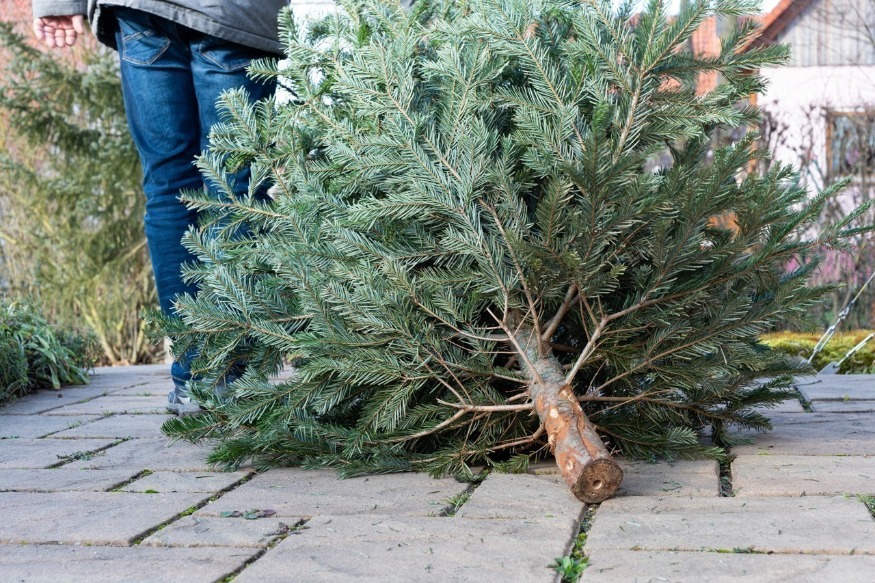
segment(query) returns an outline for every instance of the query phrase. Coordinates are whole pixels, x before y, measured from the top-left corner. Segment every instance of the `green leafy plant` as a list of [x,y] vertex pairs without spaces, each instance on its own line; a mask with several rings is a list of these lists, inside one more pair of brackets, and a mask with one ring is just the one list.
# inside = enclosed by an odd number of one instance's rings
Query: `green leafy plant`
[[550,566],[559,574],[563,583],[576,583],[580,578],[583,572],[588,566],[589,559],[584,552],[584,547],[598,507],[597,505],[592,505],[587,507],[585,511],[579,527],[579,532],[575,540],[570,554],[563,557],[556,558]]
[[[192,193],[188,202],[209,216],[186,244],[202,261],[186,272],[202,291],[178,302],[181,318],[159,320],[179,351],[194,350],[202,380],[194,390],[206,413],[164,424],[168,435],[191,440],[219,439],[209,459],[232,467],[243,462],[337,468],[344,474],[414,470],[470,476],[470,465],[499,462],[584,449],[574,436],[632,456],[723,456],[733,425],[763,430],[771,426],[756,407],[790,398],[789,377],[809,369],[760,344],[758,337],[779,322],[803,323],[826,290],[805,284],[817,263],[811,251],[873,228],[855,226],[860,208],[811,237],[809,228],[838,187],[809,198],[790,168],[776,164],[763,176],[748,171],[762,155],[752,135],[712,150],[713,129],[751,127],[759,113],[747,100],[764,86],[755,70],[787,60],[784,46],[738,50],[756,31],[750,21],[725,39],[720,55],[699,58],[684,50],[692,33],[707,17],[746,14],[753,6],[745,0],[700,0],[671,20],[662,1],[652,0],[638,17],[605,1],[519,0],[424,2],[409,16],[396,2],[344,1],[340,12],[305,31],[285,12],[281,29],[290,65],[257,62],[253,75],[280,77],[297,95],[285,105],[271,100],[252,105],[237,91],[221,99],[227,121],[213,130],[211,148],[199,166],[227,195],[222,202]],[[244,164],[253,170],[250,196],[233,198],[225,175]],[[695,94],[695,78],[702,71],[717,71],[725,81],[704,97]],[[223,373],[245,362],[246,373],[222,391],[214,391]],[[296,375],[271,381],[288,358],[298,362]],[[260,203],[254,192],[271,185],[274,202]],[[699,432],[710,429],[719,447],[703,445]],[[663,154],[671,162],[651,170]]]
[[42,52],[32,47],[9,23],[0,23],[0,117],[0,217],[0,280],[13,295],[38,297],[53,320],[69,326],[87,326],[95,332],[106,364],[149,363],[160,351],[159,347],[147,341],[139,315],[142,309],[157,303],[142,224],[144,208],[139,160],[127,128],[116,56],[111,51],[85,46],[74,61],[61,52]]
[[563,583],[575,583],[580,577],[587,566],[588,562],[587,558],[579,559],[570,556],[564,556],[560,558],[556,558],[551,566],[560,576]]
[[99,352],[96,340],[93,335],[55,326],[49,323],[35,304],[25,301],[0,300],[0,403],[36,390],[47,388],[58,389],[64,385],[89,383],[87,370],[93,366]]

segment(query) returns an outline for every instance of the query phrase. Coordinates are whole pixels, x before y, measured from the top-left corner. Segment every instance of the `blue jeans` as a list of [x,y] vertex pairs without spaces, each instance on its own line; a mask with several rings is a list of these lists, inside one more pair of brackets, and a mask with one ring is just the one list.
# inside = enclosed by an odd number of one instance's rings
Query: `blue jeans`
[[[120,54],[122,86],[129,128],[140,155],[144,175],[143,186],[146,198],[145,231],[161,309],[166,315],[174,314],[173,302],[180,293],[196,294],[196,286],[182,282],[181,265],[197,260],[181,243],[182,236],[197,222],[197,213],[184,205],[178,198],[182,189],[204,189],[214,191],[193,165],[194,158],[207,148],[210,128],[219,121],[215,102],[225,90],[244,87],[254,101],[273,93],[275,85],[253,81],[247,78],[245,69],[254,58],[270,56],[261,51],[219,39],[138,10],[118,7],[112,10],[119,23],[116,39]],[[174,361],[171,372],[175,385],[181,388],[191,377],[187,355]],[[242,194],[248,190],[248,170],[235,175],[235,193]]]

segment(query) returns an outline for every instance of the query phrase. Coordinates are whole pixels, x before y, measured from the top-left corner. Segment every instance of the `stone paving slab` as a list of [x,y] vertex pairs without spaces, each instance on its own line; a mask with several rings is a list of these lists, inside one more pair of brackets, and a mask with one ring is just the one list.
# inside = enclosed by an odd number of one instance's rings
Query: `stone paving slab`
[[149,438],[162,437],[161,426],[164,422],[172,417],[171,415],[113,415],[101,418],[89,424],[82,425],[53,434],[51,438]]
[[691,460],[653,463],[623,460],[620,464],[624,472],[624,478],[616,497],[637,496],[694,496],[715,497],[720,495],[719,464],[713,460]]
[[[160,470],[206,472],[217,470],[205,461],[210,449],[185,442],[176,442],[171,444],[165,439],[133,439],[119,444],[88,459],[74,462],[65,467],[73,469],[109,469],[118,468],[133,469],[137,472],[144,470],[156,471]],[[74,442],[84,440],[68,440]],[[54,441],[68,441],[66,440],[50,440]]]
[[12,439],[0,441],[0,469],[13,468],[45,468],[62,462],[63,458],[80,453],[91,452],[111,445],[116,440],[108,439],[83,439],[71,440],[49,439]]
[[811,401],[811,407],[813,411],[827,413],[875,413],[875,400],[870,401],[862,400],[821,401]]
[[279,520],[267,518],[252,519],[223,517],[187,516],[169,525],[143,540],[141,544],[148,546],[205,547],[265,547],[274,539],[295,525],[295,521],[290,525]]
[[66,582],[109,583],[130,582],[147,583],[210,583],[221,580],[244,564],[258,549],[123,547],[70,546],[62,545],[4,545],[0,554],[0,570],[4,581],[20,583],[57,583]]
[[605,550],[594,553],[582,578],[582,583],[735,583],[742,581],[761,583],[872,583],[875,571],[875,556],[834,556],[746,554],[699,552],[637,551],[611,551]]
[[547,566],[555,558],[567,554],[578,524],[571,518],[564,519],[560,529],[555,520],[475,520],[456,517],[422,518],[323,516],[309,521],[303,529],[291,535],[240,574],[234,583],[311,582],[401,583],[418,582],[486,582],[519,583],[559,581],[556,573]]
[[17,415],[0,415],[0,439],[7,439],[11,437],[24,438],[38,438],[74,427],[101,418],[97,415],[85,415],[74,417],[62,417],[36,414],[27,416]]
[[870,401],[875,400],[875,386],[869,383],[865,384],[832,386],[825,384],[817,384],[798,388],[809,401],[869,400]]
[[0,514],[5,518],[0,523],[0,543],[5,544],[13,543],[127,545],[138,536],[205,499],[206,494],[190,493],[164,494],[138,494],[122,492],[78,492],[32,493],[6,492],[0,494]]
[[816,377],[809,377],[797,383],[796,387],[809,401],[818,400],[840,400],[848,398],[854,399],[875,400],[875,375],[825,375]]
[[[89,384],[77,386],[76,388],[84,386],[99,388],[105,390],[107,394],[111,394],[116,391],[143,385],[150,383],[159,382],[156,377],[151,375],[145,376],[136,375],[128,377],[99,375],[91,377]],[[171,383],[170,379],[168,374],[166,382]]]
[[53,415],[109,414],[164,414],[166,410],[166,400],[154,397],[129,396],[121,397],[103,396],[85,402],[66,406],[46,412],[46,414]]
[[503,474],[492,473],[472,493],[469,500],[457,511],[456,516],[461,518],[478,519],[514,519],[572,517],[579,516],[584,504],[575,498],[559,475]]
[[409,473],[371,476],[341,480],[333,470],[274,469],[261,474],[198,511],[201,516],[218,516],[221,512],[242,511],[255,508],[277,510],[277,517],[303,517],[329,513],[337,515],[358,514],[425,516],[438,513],[449,504],[447,499],[464,491],[467,485],[452,479],[434,479],[425,474]]
[[585,547],[588,556],[602,550],[669,550],[688,551],[748,549],[752,551],[807,554],[868,555],[875,554],[875,523],[862,501],[838,497],[768,498],[672,498],[630,497],[608,500],[599,507]]
[[731,464],[734,496],[809,496],[836,495],[844,493],[875,495],[875,457],[840,456],[740,455]]
[[121,491],[132,492],[144,492],[149,491],[162,493],[183,492],[218,492],[229,488],[252,473],[247,471],[231,472],[180,472],[158,471],[143,477],[122,488]]
[[82,491],[101,492],[109,490],[133,478],[139,472],[131,470],[73,470],[62,468],[54,469],[3,469],[0,473],[0,491],[37,492]]
[[109,397],[134,396],[142,397],[144,396],[155,397],[165,399],[172,388],[172,383],[169,377],[159,382],[150,382],[126,388],[116,390],[112,390],[106,395]]
[[816,384],[828,384],[836,386],[849,385],[863,385],[875,383],[875,374],[826,374],[822,375],[816,374],[815,375],[799,376],[794,378],[793,384],[798,387]]
[[[616,459],[623,471],[624,477],[615,497],[635,496],[719,496],[719,464],[713,460],[679,460],[670,462],[662,461],[654,463],[643,461]],[[538,462],[530,467],[530,472],[536,475],[558,475],[559,471],[555,462]]]
[[170,382],[170,365],[164,364],[156,365],[140,365],[96,368],[90,379],[89,386],[108,386],[112,389],[120,389],[148,383],[153,383],[165,381]]
[[30,415],[47,412],[102,396],[106,394],[106,388],[82,386],[84,387],[66,388],[59,391],[42,391],[28,395],[0,408],[0,415]]
[[861,422],[865,423],[872,420],[872,416],[866,414],[848,415],[838,415],[834,413],[824,412],[810,412],[812,413],[792,414],[780,414],[773,416],[772,421],[774,426],[795,425],[809,425],[825,423],[848,422]]
[[810,414],[776,416],[772,419],[774,428],[771,432],[766,433],[744,432],[740,434],[754,439],[754,443],[734,446],[731,451],[736,454],[754,454],[762,452],[773,454],[802,455],[875,455],[875,416],[826,413],[812,413]]
[[95,369],[92,379],[107,378],[115,377],[123,380],[141,376],[169,376],[170,364],[159,363],[157,364],[143,364],[120,366],[99,367]]
[[753,408],[757,411],[767,416],[771,416],[771,414],[780,413],[803,413],[805,412],[799,400],[795,399],[788,399],[772,407],[763,406]]
[[[166,396],[172,386],[169,365],[161,364],[157,365],[141,365],[130,367],[105,367],[96,369],[94,374],[91,378],[90,385],[106,387],[109,395],[122,395],[128,393],[136,396],[138,388],[141,392],[155,390],[156,396]],[[161,391],[156,391],[159,386]]]
[[815,411],[810,413],[796,414],[785,414],[775,415],[772,421],[774,426],[793,425],[811,425],[825,423],[859,422],[863,424],[870,423],[875,417],[866,413],[862,413],[851,415],[845,415],[828,412],[823,412]]

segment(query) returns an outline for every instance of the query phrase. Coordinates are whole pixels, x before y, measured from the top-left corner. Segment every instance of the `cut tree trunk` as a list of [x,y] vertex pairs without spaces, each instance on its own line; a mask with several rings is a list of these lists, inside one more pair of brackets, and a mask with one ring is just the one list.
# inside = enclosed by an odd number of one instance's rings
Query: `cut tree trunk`
[[536,374],[530,385],[531,399],[548,436],[548,440],[563,478],[577,498],[586,503],[599,503],[612,496],[618,488],[623,478],[623,471],[613,459],[592,424],[583,411],[571,386],[566,384],[561,364],[550,355],[532,361]]

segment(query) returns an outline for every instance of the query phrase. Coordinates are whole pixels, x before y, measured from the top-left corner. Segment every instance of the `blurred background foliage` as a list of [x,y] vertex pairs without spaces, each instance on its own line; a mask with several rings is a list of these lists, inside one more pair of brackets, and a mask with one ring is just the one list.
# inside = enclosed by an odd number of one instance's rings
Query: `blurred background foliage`
[[12,301],[0,299],[0,404],[39,389],[58,389],[64,385],[88,383],[87,372],[100,357],[100,349],[95,334],[71,328],[55,326],[48,322],[39,306],[29,301]]
[[0,282],[7,296],[38,298],[49,318],[63,326],[84,326],[92,329],[100,349],[99,364],[132,364],[152,362],[163,356],[163,348],[148,341],[139,314],[143,308],[157,304],[142,224],[144,211],[139,160],[126,126],[116,55],[87,41],[73,51],[44,52],[34,47],[26,31],[0,21],[0,235]]
[[[796,357],[807,360],[810,356],[821,335],[816,333],[777,332],[763,336],[762,342],[771,348],[792,357]],[[850,332],[836,333],[812,361],[812,365],[815,371],[819,371],[832,362],[838,362],[855,346],[870,334],[872,330],[855,330]],[[840,372],[846,374],[875,374],[875,340],[868,343],[850,357],[842,364]]]

